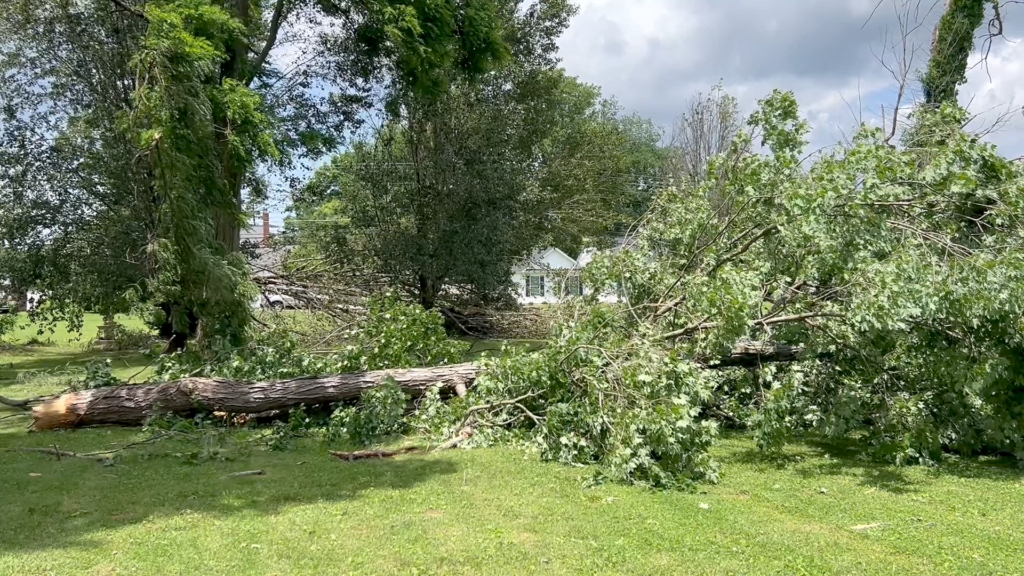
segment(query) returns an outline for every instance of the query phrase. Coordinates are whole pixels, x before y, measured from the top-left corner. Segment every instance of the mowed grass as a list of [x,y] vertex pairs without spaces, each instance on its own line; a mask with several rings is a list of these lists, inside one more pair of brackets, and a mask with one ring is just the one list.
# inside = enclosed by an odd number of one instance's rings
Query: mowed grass
[[[1010,460],[953,461],[935,469],[882,467],[861,458],[856,448],[806,443],[793,446],[783,460],[765,461],[745,435],[727,435],[715,450],[723,465],[722,482],[687,492],[661,492],[617,485],[585,486],[593,470],[540,462],[534,454],[503,448],[452,451],[387,460],[343,462],[330,457],[324,444],[308,439],[288,452],[232,451],[233,459],[191,464],[181,455],[198,449],[192,442],[165,441],[125,453],[114,466],[7,450],[18,447],[52,447],[81,452],[104,450],[146,437],[139,429],[104,428],[62,432],[26,433],[27,417],[0,420],[0,575],[187,575],[486,575],[837,574],[1024,574],[1024,475]],[[12,385],[0,381],[0,394],[12,396],[48,393],[47,382]],[[86,361],[90,353],[71,345],[54,349],[50,361]],[[226,473],[262,468],[265,476],[226,478]]]
[[[803,460],[781,467],[759,459],[747,437],[727,438],[716,452],[725,465],[722,482],[691,492],[658,492],[617,485],[583,488],[590,470],[541,463],[532,455],[509,449],[461,450],[382,461],[342,462],[329,457],[324,446],[312,441],[287,453],[256,451],[236,461],[187,465],[173,453],[195,447],[165,443],[127,456],[114,468],[80,460],[57,461],[37,454],[7,453],[0,465],[3,489],[0,498],[0,574],[166,574],[285,575],[349,574],[382,575],[633,574],[1021,574],[1024,555],[1024,482],[1016,469],[998,462],[976,462],[934,470],[876,467],[805,444],[790,451]],[[64,450],[98,450],[138,437],[137,431],[112,429],[26,435],[20,430],[0,430],[0,447],[57,445]],[[225,479],[227,473],[262,468],[266,476]]]
[[[90,362],[110,360],[112,373],[117,377],[126,379],[136,375],[136,381],[146,378],[147,372],[140,373],[151,361],[142,352],[119,352],[103,353],[90,349],[89,345],[96,337],[103,318],[97,314],[86,314],[81,331],[69,331],[66,323],[59,323],[52,329],[31,323],[26,314],[21,314],[16,329],[11,333],[5,335],[0,343],[0,395],[12,397],[27,396],[51,393],[61,389],[60,385],[56,383],[56,389],[47,389],[45,381],[59,381],[63,376],[82,373]],[[136,317],[119,315],[116,320],[121,324],[134,329],[145,328],[143,321]]]

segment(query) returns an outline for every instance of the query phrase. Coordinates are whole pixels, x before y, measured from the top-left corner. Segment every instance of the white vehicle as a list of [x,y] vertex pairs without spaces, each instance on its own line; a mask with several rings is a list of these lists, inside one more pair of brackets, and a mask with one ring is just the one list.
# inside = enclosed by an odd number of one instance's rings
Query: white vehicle
[[45,295],[39,292],[30,290],[27,295],[26,307],[28,311],[33,311],[39,307],[43,303],[45,299]]
[[292,297],[274,293],[264,293],[259,296],[257,304],[257,308],[278,310],[287,309],[295,309],[300,307],[299,301]]

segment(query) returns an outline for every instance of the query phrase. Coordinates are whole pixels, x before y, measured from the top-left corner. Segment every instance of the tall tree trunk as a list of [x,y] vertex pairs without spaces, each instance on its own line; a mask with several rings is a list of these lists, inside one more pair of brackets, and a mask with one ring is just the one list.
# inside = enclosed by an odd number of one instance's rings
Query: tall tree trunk
[[947,102],[956,102],[958,86],[964,83],[969,56],[974,46],[974,36],[977,29],[984,23],[986,5],[993,0],[946,0],[945,9],[934,31],[932,42],[930,59],[922,81],[926,104],[935,107]]
[[[216,239],[222,246],[226,254],[236,253],[240,248],[240,237],[242,200],[241,193],[245,176],[244,171],[237,166],[230,149],[227,135],[231,129],[228,118],[223,117],[216,120],[220,138],[223,180],[224,184],[224,197],[214,213],[215,233]],[[227,57],[221,67],[221,81],[233,80],[243,83],[248,81],[248,56],[249,46],[244,38],[239,38],[227,47]],[[225,0],[225,8],[247,28],[251,22],[250,0]]]
[[436,305],[436,300],[439,290],[439,282],[432,278],[422,273],[419,276],[419,295],[420,303],[425,310],[432,310]]
[[217,208],[214,214],[215,234],[217,242],[223,246],[225,254],[231,254],[240,251],[241,216],[242,204],[241,193],[244,175],[231,164],[228,158],[223,172],[225,184],[228,189],[225,194],[230,194],[230,198],[225,198],[223,206]]

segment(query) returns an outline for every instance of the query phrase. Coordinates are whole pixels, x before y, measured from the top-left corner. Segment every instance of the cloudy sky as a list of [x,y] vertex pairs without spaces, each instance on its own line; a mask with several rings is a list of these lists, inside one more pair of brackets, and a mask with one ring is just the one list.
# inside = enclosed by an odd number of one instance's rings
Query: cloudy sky
[[[944,4],[943,0],[816,0],[577,0],[581,9],[559,44],[564,68],[583,81],[600,86],[606,96],[615,96],[628,111],[635,111],[669,129],[687,99],[721,81],[747,113],[774,88],[794,91],[812,128],[811,150],[841,142],[861,120],[881,125],[883,105],[892,106],[898,85],[879,58],[895,68],[894,45],[902,52],[902,30],[908,31],[908,55],[912,56],[911,90],[918,93],[914,73],[926,63],[932,30]],[[1011,120],[988,137],[1010,158],[1024,154],[1024,3],[1004,7],[1004,38],[993,41],[986,66],[979,65],[980,53],[973,60],[968,84],[960,89],[962,103],[979,116],[973,125],[980,130],[991,126],[1001,114]],[[271,214],[276,229],[285,215],[275,206]]]
[[[924,65],[932,30],[944,2],[933,0],[881,0],[811,0],[578,0],[580,11],[560,43],[564,67],[581,80],[601,86],[606,96],[614,96],[626,107],[669,127],[686,99],[722,80],[727,90],[739,99],[744,111],[751,111],[757,100],[776,88],[795,91],[804,113],[813,126],[812,146],[834,145],[857,124],[857,119],[879,123],[882,105],[894,102],[896,83],[877,57],[883,55],[890,64],[896,64],[889,49],[900,36],[901,19],[919,49],[913,68]],[[1024,92],[1024,58],[1024,4],[1004,7],[1005,40],[995,40],[988,58],[988,75],[982,65],[970,71],[968,85],[961,90],[962,99],[972,112],[983,113],[976,123],[980,126],[1015,108],[1012,121],[991,137],[1007,155],[1024,155]]]

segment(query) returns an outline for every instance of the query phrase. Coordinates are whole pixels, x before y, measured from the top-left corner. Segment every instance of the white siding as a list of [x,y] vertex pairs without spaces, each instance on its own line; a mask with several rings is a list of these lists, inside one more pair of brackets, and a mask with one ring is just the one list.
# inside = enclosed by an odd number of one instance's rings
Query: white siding
[[[527,262],[519,266],[514,270],[512,278],[520,304],[554,304],[560,300],[560,291],[562,287],[562,280],[566,272],[580,268],[576,261],[557,248],[549,248],[534,254]],[[528,290],[528,277],[542,277],[544,286],[543,295],[539,295],[535,292],[531,294]]]

